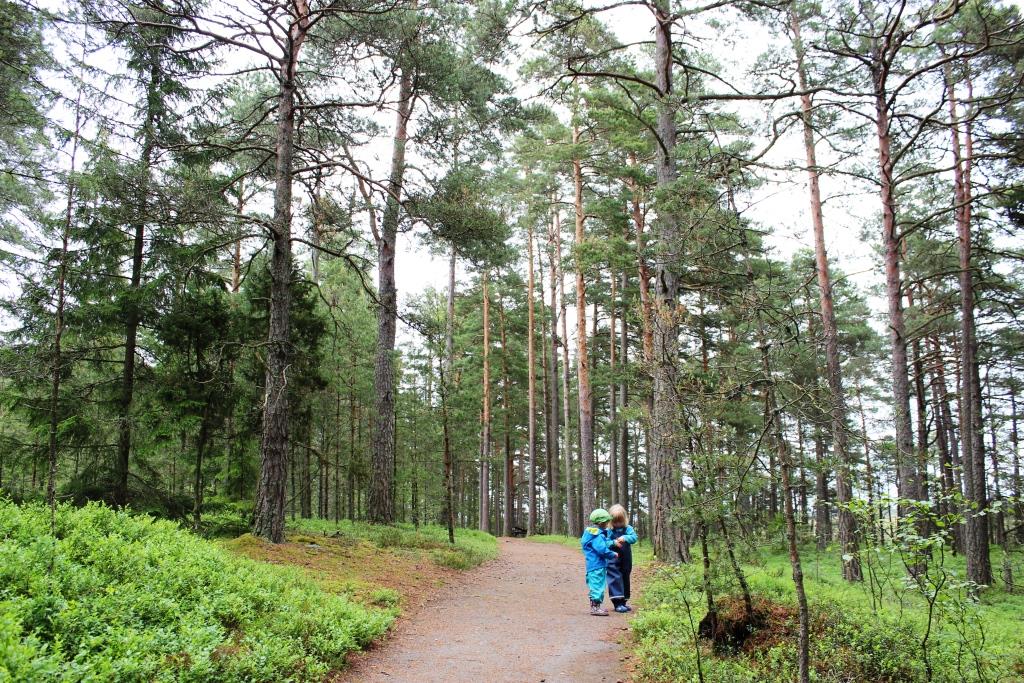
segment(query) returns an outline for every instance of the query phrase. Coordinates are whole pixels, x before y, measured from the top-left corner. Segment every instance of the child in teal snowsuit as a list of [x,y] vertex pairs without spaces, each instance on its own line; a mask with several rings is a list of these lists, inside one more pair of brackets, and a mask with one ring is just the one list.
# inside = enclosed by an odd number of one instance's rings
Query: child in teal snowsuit
[[586,578],[591,607],[591,614],[597,616],[608,616],[608,612],[602,606],[606,586],[608,562],[617,559],[617,555],[611,548],[611,543],[607,535],[607,526],[612,517],[605,509],[595,509],[590,516],[590,521],[597,526],[586,527],[580,540],[581,546],[586,560]]

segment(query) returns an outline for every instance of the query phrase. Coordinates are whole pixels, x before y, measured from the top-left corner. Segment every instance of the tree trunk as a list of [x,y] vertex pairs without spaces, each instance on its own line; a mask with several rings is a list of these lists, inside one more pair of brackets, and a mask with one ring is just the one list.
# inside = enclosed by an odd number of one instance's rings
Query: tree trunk
[[125,307],[125,348],[118,418],[118,446],[114,472],[114,503],[120,506],[128,504],[128,484],[129,462],[132,445],[132,414],[138,329],[140,321],[140,297],[144,251],[144,239],[151,171],[156,144],[156,123],[162,79],[158,44],[149,48],[150,65],[145,120],[142,128],[143,138],[141,156],[141,185],[138,189],[138,212],[133,228],[132,270],[128,298]]
[[444,490],[444,516],[450,544],[455,544],[454,530],[455,522],[453,458],[451,444],[449,407],[450,391],[454,360],[454,321],[456,266],[456,253],[454,245],[450,248],[445,341],[445,355],[443,361],[439,358],[439,370],[441,382],[441,395],[443,434]]
[[570,372],[568,344],[566,305],[564,283],[564,276],[562,272],[561,229],[554,230],[555,257],[554,261],[559,291],[559,301],[562,341],[561,345],[563,358],[562,387],[563,432],[564,436],[562,448],[564,455],[564,471],[566,494],[568,527],[570,536],[577,537],[582,534],[582,521],[578,513],[573,474],[572,441],[571,433],[569,377]]
[[277,117],[274,211],[272,224],[271,293],[263,430],[261,442],[261,467],[254,513],[253,533],[276,543],[283,542],[289,446],[289,421],[287,372],[290,356],[290,314],[292,263],[291,240],[291,215],[294,118],[294,103],[299,52],[306,36],[309,25],[308,5],[301,0],[294,5],[298,13],[289,28],[289,51],[281,66],[279,99]]
[[[202,469],[211,427],[210,422],[210,408],[207,404],[203,409],[197,441],[193,489],[193,532],[199,533],[201,525],[201,515],[203,500],[203,486],[204,486]],[[197,362],[201,364],[202,360],[197,358]]]
[[[681,475],[677,455],[680,445],[677,441],[682,432],[676,388],[680,307],[678,301],[677,256],[681,240],[678,221],[669,208],[660,212],[656,223],[657,243],[653,324],[653,408],[651,430],[652,441],[649,455],[651,492],[650,507],[653,545],[656,557],[665,562],[689,561],[689,552],[680,529],[672,523],[671,516],[681,494]],[[656,83],[660,93],[657,105],[657,133],[660,144],[657,155],[657,182],[659,189],[666,191],[675,184],[677,177],[675,161],[676,133],[675,109],[672,100],[672,16],[667,0],[656,0],[653,4],[656,22],[655,31],[656,50],[655,55]]]
[[775,397],[775,389],[769,359],[769,349],[762,333],[761,349],[763,369],[768,388],[766,395],[766,401],[775,443],[780,458],[782,481],[784,492],[784,513],[786,525],[786,533],[792,576],[798,600],[798,619],[799,623],[798,642],[798,680],[802,683],[809,682],[809,612],[806,594],[804,589],[802,567],[798,546],[792,493],[793,489],[791,478],[792,463],[788,445],[783,434],[780,411]]
[[1005,515],[1003,509],[996,423],[996,415],[995,406],[992,395],[992,386],[987,368],[985,381],[986,387],[990,441],[989,451],[991,462],[993,478],[993,499],[998,509],[992,514],[991,531],[993,544],[1005,546],[1006,533],[1005,526]]
[[374,378],[376,398],[376,414],[374,422],[372,473],[368,504],[368,518],[371,523],[390,524],[395,521],[395,506],[392,492],[395,461],[395,381],[394,360],[397,311],[397,294],[395,278],[395,251],[400,212],[400,199],[404,185],[405,157],[409,123],[412,107],[413,77],[411,68],[403,68],[401,78],[387,199],[381,223],[381,233],[377,241],[379,280],[378,334]]
[[962,160],[955,90],[948,66],[946,75],[954,164],[954,178],[955,218],[958,239],[961,334],[960,352],[961,374],[960,440],[965,496],[968,503],[966,533],[967,579],[978,585],[991,585],[993,581],[989,552],[989,538],[985,463],[981,418],[980,386],[977,353],[978,348],[975,328],[970,205],[970,189],[967,184],[966,169],[971,159]]
[[798,446],[799,468],[800,481],[799,490],[800,520],[800,524],[807,526],[809,522],[809,506],[807,481],[806,472],[806,460],[805,437],[803,422],[799,414],[796,415],[796,427]]
[[882,239],[889,318],[891,367],[893,387],[893,407],[896,427],[895,456],[898,478],[898,495],[905,500],[920,500],[920,490],[910,415],[908,360],[906,330],[902,297],[902,280],[900,271],[901,239],[896,220],[896,210],[887,98],[882,75],[875,74],[876,88],[875,101],[882,208]]
[[[584,228],[583,183],[581,163],[578,148],[572,161],[574,186],[575,226],[574,260],[576,288],[577,346],[577,371],[581,474],[582,480],[581,497],[585,515],[597,506],[594,452],[593,413],[586,322],[586,294],[582,258],[582,251],[584,243]],[[578,127],[574,127],[572,133],[572,142],[575,147],[580,144]]]
[[[912,364],[914,375],[913,382],[914,386],[915,402],[917,461],[917,467],[920,474],[920,495],[922,500],[927,500],[930,495],[928,481],[928,437],[927,400],[924,379],[924,366],[920,340],[915,338],[911,344]],[[908,291],[908,306],[913,308],[914,302]]]
[[[510,420],[509,392],[508,349],[506,330],[506,321],[503,304],[499,296],[498,305],[502,351],[502,403],[504,436],[504,458],[503,481],[504,496],[503,523],[503,535],[511,537],[514,518],[513,511],[513,504],[514,486]],[[530,344],[532,347],[532,330],[528,330],[528,334],[531,338]],[[533,403],[533,396],[531,391],[530,402]],[[529,384],[533,385],[532,378]]]
[[[60,398],[64,359],[62,351],[66,298],[67,261],[71,230],[73,221],[76,188],[74,177],[76,167],[82,120],[81,111],[81,89],[76,99],[72,146],[70,154],[64,218],[61,235],[61,248],[56,291],[57,301],[54,316],[54,332],[51,374],[51,385],[48,445],[48,472],[46,498],[50,513],[51,533],[55,533],[56,480],[58,461],[58,430],[60,418]],[[0,489],[2,489],[2,462],[0,462]]]
[[490,472],[489,467],[491,456],[491,409],[489,349],[490,345],[489,299],[488,280],[488,275],[486,271],[482,275],[483,336],[483,392],[480,478],[479,495],[479,510],[478,527],[480,531],[489,532],[490,508]]
[[560,234],[560,223],[557,207],[552,210],[552,221],[549,231],[549,249],[550,317],[550,341],[545,337],[545,346],[549,349],[547,370],[546,374],[549,381],[547,415],[547,485],[548,533],[555,534],[562,530],[562,499],[559,484],[559,472],[561,468],[559,449],[559,408],[558,331],[559,311],[556,300],[558,292],[556,278],[559,268],[556,262],[555,244]]
[[830,508],[828,484],[828,467],[825,461],[825,451],[821,427],[818,423],[814,424],[814,439],[816,471],[815,529],[816,542],[818,550],[824,550],[831,541],[832,535],[831,513]]
[[865,481],[867,493],[867,499],[869,514],[872,521],[870,528],[866,532],[867,536],[877,542],[884,538],[875,522],[879,519],[876,510],[875,492],[876,488],[876,479],[872,461],[870,444],[866,424],[866,417],[862,397],[862,390],[859,380],[855,385],[858,408],[865,465]]
[[[858,553],[857,522],[849,506],[852,502],[852,470],[847,437],[847,411],[838,344],[838,334],[833,302],[832,286],[825,243],[822,205],[812,119],[812,104],[810,95],[801,95],[803,134],[809,180],[811,211],[815,249],[815,264],[819,289],[819,302],[823,328],[827,379],[830,393],[828,406],[832,424],[833,448],[836,465],[836,488],[838,508],[838,529],[843,577],[848,581],[860,581],[862,577]],[[807,91],[806,70],[798,16],[795,3],[791,3],[789,8],[794,47],[797,59],[798,86],[801,91]]]
[[[558,453],[558,423],[557,368],[557,356],[551,357],[555,350],[549,342],[553,337],[549,335],[548,316],[543,314],[543,305],[545,301],[544,278],[545,269],[542,249],[538,248],[538,260],[540,291],[540,297],[542,305],[541,326],[541,361],[543,369],[542,394],[544,409],[545,462],[545,526],[548,533],[558,533],[561,525],[561,515],[557,516],[557,525],[552,517],[556,507],[560,510],[558,490],[552,483],[558,481],[556,473],[560,461]],[[552,306],[552,317],[557,317],[556,308]]]
[[942,404],[946,390],[945,386],[940,387],[940,378],[943,386],[945,381],[941,371],[941,350],[936,339],[933,337],[928,340],[932,348],[933,360],[930,364],[931,369],[929,383],[931,391],[932,409],[935,428],[939,459],[938,465],[939,499],[938,510],[940,514],[945,515],[952,512],[952,507],[949,500],[954,488],[953,469],[947,427],[943,418]]
[[537,514],[536,479],[536,403],[535,338],[534,281],[534,244],[532,223],[528,223],[527,228],[528,265],[527,298],[528,317],[527,334],[528,401],[528,497],[529,503],[528,510],[527,533],[531,535],[536,533]]
[[618,341],[616,332],[617,324],[616,293],[616,279],[613,269],[610,273],[610,290],[609,313],[610,324],[609,337],[609,381],[608,385],[609,419],[608,441],[609,445],[609,469],[610,499],[612,503],[620,502],[618,468],[618,446],[616,418],[617,401],[615,377],[616,371],[616,348]]
[[[950,391],[946,381],[945,359],[942,344],[936,334],[931,339],[935,355],[934,365],[937,390],[938,409],[936,415],[946,436],[948,456],[948,465],[943,469],[942,476],[943,484],[950,492],[963,497],[962,477],[960,464],[959,447],[951,406]],[[965,553],[966,543],[964,525],[958,524],[952,527],[953,541],[953,553]],[[947,506],[950,512],[959,507],[954,501],[948,501]]]
[[[619,456],[620,460],[618,468],[619,478],[619,497],[623,504],[629,503],[628,488],[628,471],[629,427],[628,420],[622,419],[619,428]],[[623,311],[620,334],[620,351],[619,355],[620,363],[619,406],[625,408],[628,403],[628,377],[627,373],[628,361],[628,335],[625,303],[623,302]],[[628,276],[624,270],[621,275],[621,292],[624,299],[628,283]]]
[[[647,263],[645,239],[645,218],[641,203],[642,199],[640,189],[635,180],[629,179],[626,184],[631,189],[630,206],[630,214],[635,227],[636,235],[635,246],[641,305],[642,339],[643,361],[649,373],[653,362],[654,351],[653,340],[653,306],[650,293],[650,271]],[[630,166],[636,166],[638,162],[635,153],[631,152],[629,156]]]

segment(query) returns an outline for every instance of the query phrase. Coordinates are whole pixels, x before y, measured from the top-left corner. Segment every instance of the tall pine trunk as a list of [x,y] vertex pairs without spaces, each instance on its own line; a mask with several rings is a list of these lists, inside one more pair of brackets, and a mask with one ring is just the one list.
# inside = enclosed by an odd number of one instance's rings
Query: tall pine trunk
[[142,130],[143,139],[140,161],[140,186],[138,190],[137,215],[133,224],[132,267],[128,299],[125,308],[125,345],[121,387],[118,405],[118,445],[114,471],[114,500],[117,505],[126,505],[128,501],[128,485],[129,463],[132,446],[132,417],[138,330],[141,316],[138,298],[141,293],[142,271],[144,256],[145,230],[153,160],[156,147],[156,134],[157,112],[161,105],[159,99],[162,86],[162,73],[159,58],[159,45],[149,47],[149,70],[146,97],[146,112]]
[[797,59],[798,87],[806,93],[801,96],[803,134],[809,180],[811,212],[815,247],[815,264],[819,289],[819,303],[823,328],[826,363],[826,375],[830,393],[828,406],[832,425],[834,460],[836,467],[836,494],[838,506],[838,533],[844,580],[859,581],[862,577],[858,553],[857,522],[849,506],[852,502],[852,471],[847,434],[847,411],[838,344],[838,334],[833,302],[832,285],[825,242],[822,205],[812,119],[812,102],[807,90],[806,69],[796,6],[793,2],[789,8],[794,47]]
[[499,296],[498,306],[502,352],[501,358],[502,364],[502,399],[504,452],[503,473],[503,501],[502,534],[511,537],[514,519],[514,477],[511,440],[509,393],[508,347],[506,331],[506,319],[503,304]]
[[491,409],[489,348],[490,344],[489,298],[488,275],[485,270],[482,279],[483,333],[483,390],[481,452],[481,459],[479,475],[479,512],[478,527],[480,531],[488,532],[490,528],[490,476],[491,444]]
[[563,371],[561,375],[562,385],[562,420],[564,425],[562,451],[564,455],[564,481],[566,493],[568,527],[570,536],[579,536],[582,532],[582,522],[577,511],[577,501],[573,476],[572,439],[571,432],[569,374],[570,363],[568,347],[567,318],[567,307],[565,297],[564,276],[562,269],[561,231],[559,226],[555,226],[554,234],[555,256],[554,261],[559,291],[559,302],[562,340]]
[[[666,562],[689,561],[689,553],[681,531],[671,520],[673,510],[678,505],[681,492],[681,476],[677,453],[682,445],[678,441],[682,431],[676,387],[678,356],[679,303],[676,255],[681,239],[677,220],[670,208],[660,210],[655,226],[657,239],[653,324],[653,410],[651,418],[651,438],[649,459],[651,496],[650,505],[652,542],[656,556]],[[672,99],[672,14],[667,0],[657,0],[653,4],[655,19],[655,56],[656,84],[660,93],[657,105],[657,135],[660,141],[656,163],[658,188],[665,192],[675,184],[677,177],[675,158],[676,134],[675,108]]]
[[616,436],[616,421],[617,397],[615,380],[616,366],[616,349],[618,341],[616,333],[617,323],[616,294],[616,281],[614,269],[610,273],[610,289],[609,312],[610,327],[609,334],[609,380],[608,384],[609,418],[609,430],[608,434],[609,450],[609,470],[610,498],[613,503],[619,502],[620,498],[618,488],[619,484],[618,471],[618,440]]
[[449,262],[449,280],[448,284],[445,341],[445,353],[443,361],[439,358],[439,366],[441,378],[441,391],[443,434],[444,486],[444,515],[450,544],[455,544],[454,531],[455,523],[453,459],[450,429],[451,431],[449,408],[451,386],[454,361],[454,328],[456,265],[456,252],[453,244],[450,251]]
[[886,72],[876,70],[874,74],[875,86],[875,107],[882,208],[882,241],[890,335],[890,348],[896,452],[895,458],[898,475],[898,495],[905,500],[920,500],[919,474],[917,469],[910,413],[910,394],[906,328],[902,296],[902,280],[900,266],[902,241],[896,219],[895,188],[887,96],[885,89]]
[[378,240],[378,333],[374,375],[374,385],[376,396],[376,414],[374,422],[372,473],[368,503],[368,518],[371,523],[392,524],[395,520],[395,504],[393,494],[395,459],[395,379],[394,361],[397,314],[397,293],[395,277],[395,251],[400,212],[400,199],[404,185],[405,157],[412,106],[413,78],[411,68],[403,68],[400,83],[387,199]]
[[585,218],[583,199],[583,183],[581,162],[579,158],[579,128],[574,126],[572,133],[572,144],[577,148],[572,161],[574,188],[575,226],[574,260],[576,289],[577,347],[577,371],[581,475],[581,498],[585,514],[597,506],[594,448],[592,390],[590,376],[587,334],[586,293],[582,259]]
[[[71,149],[70,153],[64,217],[61,233],[61,245],[56,292],[57,299],[54,315],[54,333],[51,363],[51,388],[49,412],[48,449],[48,470],[46,498],[50,513],[51,533],[55,533],[56,482],[58,463],[58,432],[60,417],[60,405],[61,383],[64,370],[64,361],[62,347],[65,319],[66,297],[67,263],[76,192],[75,177],[82,122],[81,109],[81,90],[79,90],[75,107],[75,116]],[[0,464],[0,487],[2,487],[2,464]]]
[[[623,504],[628,503],[629,455],[629,424],[627,419],[621,419],[619,427],[619,464],[618,468],[619,480],[618,488],[620,500]],[[620,349],[619,356],[620,370],[619,399],[618,403],[620,408],[625,408],[628,403],[628,334],[625,303],[623,303],[623,312],[620,329]],[[624,299],[629,277],[624,270],[621,275],[621,294]]]
[[560,430],[559,403],[558,338],[559,309],[557,303],[558,288],[557,277],[559,268],[556,262],[556,244],[560,230],[560,222],[557,207],[552,210],[552,218],[549,236],[550,339],[545,339],[545,345],[549,348],[548,357],[547,375],[549,382],[547,415],[547,475],[548,533],[555,534],[561,531],[562,498],[559,483],[559,474],[561,467],[559,434]]
[[[531,535],[536,534],[537,516],[536,475],[537,471],[536,454],[536,384],[534,274],[534,244],[532,223],[528,223],[527,232],[527,254],[528,258],[527,299],[528,318],[527,333],[528,403],[528,510],[527,533]],[[511,527],[507,532],[511,533]]]
[[960,345],[961,379],[960,441],[965,495],[968,506],[966,513],[966,545],[967,579],[979,585],[991,585],[993,580],[989,552],[989,530],[987,508],[986,476],[981,415],[981,393],[977,353],[978,349],[974,312],[975,302],[972,263],[972,245],[968,170],[971,160],[962,158],[955,90],[950,70],[947,66],[946,77],[954,163],[954,183],[955,217],[959,263],[961,341]]
[[254,515],[253,533],[276,543],[283,542],[289,446],[289,418],[287,373],[290,357],[290,316],[292,267],[291,232],[292,170],[296,87],[299,53],[309,26],[309,11],[305,1],[295,3],[296,13],[289,28],[288,50],[281,65],[280,86],[277,119],[274,211],[271,226],[272,236],[270,317],[268,339],[265,402],[261,443],[261,466]]

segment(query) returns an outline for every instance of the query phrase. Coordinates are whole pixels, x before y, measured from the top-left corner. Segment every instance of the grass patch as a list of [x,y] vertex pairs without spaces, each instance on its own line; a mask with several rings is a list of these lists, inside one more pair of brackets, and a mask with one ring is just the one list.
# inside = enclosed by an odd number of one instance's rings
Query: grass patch
[[456,529],[454,547],[448,541],[447,528],[436,525],[422,525],[417,529],[412,524],[380,525],[342,520],[337,523],[328,520],[314,519],[293,520],[288,528],[306,537],[328,537],[350,542],[361,541],[368,542],[379,548],[397,551],[413,551],[420,556],[424,550],[439,566],[458,569],[469,569],[495,558],[499,551],[496,537],[476,530]]
[[446,583],[448,571],[469,569],[495,557],[498,552],[497,540],[492,536],[476,531],[458,530],[455,547],[448,544],[446,528],[422,525],[419,530],[410,525],[381,526],[348,521],[337,524],[324,520],[308,519],[294,521],[289,527],[285,544],[271,544],[247,534],[220,542],[226,549],[262,562],[296,567],[325,591],[342,595],[354,602],[372,608],[381,609],[395,617],[401,609],[418,607],[430,598],[433,589]]
[[[883,549],[872,558],[873,577],[864,583],[850,584],[842,580],[838,551],[817,552],[813,547],[802,550],[805,585],[811,608],[811,679],[819,681],[1024,681],[1024,631],[1021,627],[1024,597],[995,588],[986,589],[979,602],[970,601],[965,590],[956,587],[956,576],[963,577],[963,558],[944,558],[945,570],[950,573],[949,592],[941,593],[927,639],[927,603],[907,587],[899,558]],[[763,626],[732,651],[698,641],[700,665],[706,681],[738,681],[793,680],[796,676],[797,612],[788,556],[778,547],[758,555],[747,550],[743,564]],[[690,681],[698,678],[698,654],[693,633],[706,612],[701,588],[702,572],[698,564],[671,568],[659,567],[646,583],[639,603],[643,608],[632,624],[639,681]],[[720,613],[726,617],[742,608],[726,556],[712,555],[712,580]],[[1000,568],[1003,558],[1000,549],[992,548],[993,568]]]
[[[365,608],[344,595],[330,594],[296,569],[270,566],[242,558],[179,528],[176,524],[92,504],[79,508],[63,505],[57,508],[55,533],[50,533],[49,510],[38,504],[20,506],[0,500],[0,680],[49,681],[316,681],[343,665],[346,654],[365,645],[385,631],[394,617],[391,611]],[[255,546],[262,542],[250,537],[239,543]]]

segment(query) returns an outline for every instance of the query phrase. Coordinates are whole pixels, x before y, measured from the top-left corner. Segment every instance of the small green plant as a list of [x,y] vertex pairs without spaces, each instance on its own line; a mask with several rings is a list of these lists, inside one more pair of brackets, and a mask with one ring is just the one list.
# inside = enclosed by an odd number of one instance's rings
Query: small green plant
[[399,606],[401,599],[401,595],[395,590],[387,588],[380,588],[372,591],[370,595],[370,603],[378,607],[385,608],[395,608]]
[[402,546],[403,536],[401,530],[390,526],[383,526],[378,529],[374,542],[381,548],[393,548]]

